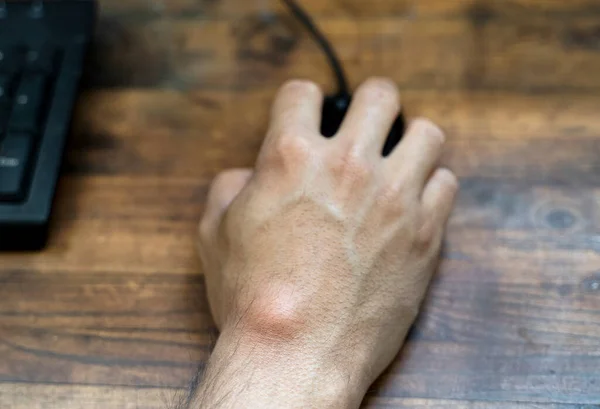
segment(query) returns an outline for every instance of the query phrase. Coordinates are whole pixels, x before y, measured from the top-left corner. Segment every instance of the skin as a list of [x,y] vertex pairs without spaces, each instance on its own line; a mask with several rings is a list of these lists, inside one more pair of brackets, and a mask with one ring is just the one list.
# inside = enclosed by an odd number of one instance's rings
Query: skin
[[206,211],[200,225],[199,250],[203,264],[210,307],[221,334],[200,385],[192,392],[186,408],[358,408],[369,386],[380,375],[398,353],[419,310],[438,261],[444,230],[452,209],[459,183],[452,172],[439,166],[446,135],[428,119],[413,119],[403,140],[388,158],[380,155],[389,130],[401,107],[397,87],[387,79],[373,78],[360,85],[344,123],[336,136],[327,140],[319,132],[323,94],[313,82],[291,81],[282,87],[273,106],[270,127],[254,169],[241,169],[224,172],[215,179],[209,194]]

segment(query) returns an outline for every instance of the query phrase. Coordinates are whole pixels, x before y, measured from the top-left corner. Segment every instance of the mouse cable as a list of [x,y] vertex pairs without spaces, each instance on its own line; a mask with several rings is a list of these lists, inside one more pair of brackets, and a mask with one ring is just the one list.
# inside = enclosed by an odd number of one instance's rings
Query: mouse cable
[[349,94],[347,79],[341,63],[334,49],[329,41],[317,26],[314,21],[302,7],[295,0],[282,0],[287,6],[296,18],[306,27],[313,37],[317,44],[321,47],[327,58],[334,72],[338,85],[338,93],[343,94]]

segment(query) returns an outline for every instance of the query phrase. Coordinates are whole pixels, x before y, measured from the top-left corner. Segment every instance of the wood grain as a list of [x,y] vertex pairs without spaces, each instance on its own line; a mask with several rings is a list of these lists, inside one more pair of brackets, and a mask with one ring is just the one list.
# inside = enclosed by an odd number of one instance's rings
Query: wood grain
[[[500,2],[483,0],[374,0],[368,3],[358,0],[323,1],[317,0],[303,0],[302,4],[311,14],[318,17],[327,16],[337,16],[351,19],[364,18],[377,18],[383,15],[402,16],[410,14],[422,17],[459,18],[477,11],[481,15],[484,11],[505,16],[521,17],[538,14],[560,18],[567,16],[595,15],[600,14],[600,8],[595,0],[574,0],[566,2],[559,0],[504,0]],[[252,1],[241,2],[234,0],[206,1],[182,0],[130,0],[125,2],[116,0],[100,0],[103,12],[107,14],[142,16],[146,13],[150,17],[160,15],[221,17],[233,17],[259,11],[268,12],[285,10],[280,0]]]
[[[240,92],[114,91],[89,93],[84,100],[73,140],[74,149],[66,162],[70,171],[82,173],[206,178],[227,167],[252,166],[265,134],[269,107],[274,95],[273,91]],[[562,94],[555,96],[523,96],[507,93],[408,91],[402,95],[409,116],[426,115],[448,130],[450,137],[445,163],[462,176],[476,175],[483,177],[528,179],[535,182],[582,183],[594,184],[600,164],[600,141],[597,137],[600,125],[588,120],[600,105],[600,97],[593,95]],[[245,108],[253,104],[251,112]]]
[[[407,117],[429,116],[445,128],[450,138],[443,162],[460,176],[462,189],[448,229],[443,260],[422,313],[405,348],[385,376],[372,387],[364,408],[537,409],[598,409],[600,402],[600,124],[600,4],[594,0],[415,0],[337,1],[305,0],[305,4],[339,50],[354,85],[370,75],[389,75],[401,85]],[[0,256],[0,408],[100,408],[165,408],[207,358],[216,335],[207,307],[202,272],[195,254],[196,229],[211,178],[224,168],[252,166],[267,128],[269,107],[278,86],[289,77],[309,77],[331,91],[333,80],[320,51],[277,1],[101,0],[102,12],[60,184],[49,249],[39,254],[4,254]],[[262,27],[257,36],[247,35],[255,25]]]
[[[185,392],[181,389],[159,388],[146,388],[142,389],[122,387],[75,386],[65,385],[44,385],[12,384],[0,384],[0,406],[15,409],[88,409],[92,407],[101,407],[105,409],[122,409],[126,408],[161,409],[168,408]],[[446,400],[438,401],[423,399],[379,398],[370,398],[363,408],[368,409],[419,409],[423,408],[432,409],[497,409],[507,407],[502,404],[493,402],[455,401]],[[556,404],[524,403],[512,402],[510,408],[515,409],[596,409],[592,406],[573,404]]]
[[[62,182],[50,248],[46,252],[35,255],[17,254],[3,256],[3,269],[21,271],[33,270],[40,273],[66,271],[73,273],[86,272],[186,274],[200,272],[194,249],[196,224],[200,217],[209,180],[164,178],[99,176],[66,176]],[[510,263],[513,269],[521,259],[523,268],[530,266],[529,261],[543,258],[578,260],[591,271],[600,270],[599,245],[596,239],[600,226],[600,212],[597,205],[600,193],[598,189],[582,188],[577,185],[532,185],[527,181],[520,183],[510,180],[483,178],[463,178],[457,207],[451,220],[448,241],[449,252],[474,254],[481,265],[492,263],[502,270],[503,263]],[[486,247],[480,246],[483,239],[490,241]],[[497,254],[490,251],[501,245]]]
[[[468,16],[464,18],[434,19],[407,17],[383,17],[367,19],[350,19],[346,17],[324,17],[318,21],[344,60],[352,83],[356,84],[371,75],[385,75],[395,79],[403,89],[484,89],[538,92],[577,90],[581,93],[600,88],[600,54],[598,18],[586,15],[567,18],[561,20],[543,15],[517,19],[480,18]],[[200,25],[197,20],[188,18],[154,19],[141,21],[107,17],[100,22],[90,72],[87,78],[88,86],[165,86],[180,89],[200,88],[219,89],[260,89],[276,87],[288,77],[308,77],[325,84],[334,83],[321,51],[290,16],[280,15],[263,22],[261,15],[249,15],[245,17],[202,20]]]
[[[493,240],[493,233],[483,234],[476,232],[461,238],[465,248],[451,247],[432,290],[423,314],[400,358],[388,375],[374,388],[380,395],[392,397],[423,396],[440,398],[594,403],[600,398],[596,375],[600,362],[597,345],[600,340],[598,285],[600,277],[597,272],[587,270],[589,261],[584,250],[568,256],[549,241],[532,252],[522,248],[532,238],[511,233]],[[180,274],[88,273],[30,273],[19,271],[2,274],[0,313],[2,320],[2,354],[5,358],[0,366],[0,377],[5,381],[131,385],[147,387],[183,387],[197,365],[207,357],[214,335],[204,299],[201,278]],[[538,384],[553,385],[551,389],[538,390]],[[483,242],[491,251],[480,249]]]

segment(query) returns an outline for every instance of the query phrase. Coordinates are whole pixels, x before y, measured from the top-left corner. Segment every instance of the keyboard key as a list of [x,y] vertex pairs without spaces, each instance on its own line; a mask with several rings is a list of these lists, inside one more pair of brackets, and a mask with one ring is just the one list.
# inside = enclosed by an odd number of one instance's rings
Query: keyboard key
[[0,106],[0,141],[2,140],[2,136],[5,132],[7,129],[10,113],[8,107],[4,107]]
[[47,81],[47,77],[40,75],[29,75],[23,77],[14,96],[13,107],[11,117],[9,123],[9,129],[13,131],[20,131],[36,133],[39,129],[41,116],[43,110]]
[[23,53],[24,49],[19,47],[11,47],[9,48],[0,48],[0,73],[10,74],[14,74],[15,72],[19,71],[22,65]]
[[54,72],[55,68],[57,53],[56,48],[50,45],[42,45],[44,46],[29,49],[26,55],[26,71],[40,72],[50,74]]
[[33,153],[34,144],[33,136],[25,133],[9,133],[2,141],[0,148],[0,200],[5,201],[21,201],[24,197],[26,193],[27,177],[29,162]]
[[11,93],[12,77],[4,74],[0,74],[0,106],[8,105]]

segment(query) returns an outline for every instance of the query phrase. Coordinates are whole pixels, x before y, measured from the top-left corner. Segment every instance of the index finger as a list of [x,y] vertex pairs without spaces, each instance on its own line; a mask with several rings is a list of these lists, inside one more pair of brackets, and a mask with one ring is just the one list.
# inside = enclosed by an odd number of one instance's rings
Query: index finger
[[312,82],[301,80],[293,80],[288,82],[280,88],[272,108],[271,119],[270,134],[279,134],[283,132],[294,132],[295,130],[310,133],[314,135],[320,135],[320,125],[322,114],[323,98],[323,94],[319,86]]

